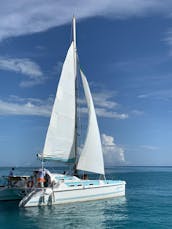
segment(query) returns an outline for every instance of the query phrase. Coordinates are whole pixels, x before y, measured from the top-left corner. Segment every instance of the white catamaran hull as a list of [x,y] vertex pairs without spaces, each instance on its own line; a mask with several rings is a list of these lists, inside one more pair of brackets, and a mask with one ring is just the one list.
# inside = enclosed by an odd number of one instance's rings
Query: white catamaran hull
[[52,205],[69,203],[76,202],[87,201],[103,199],[117,197],[121,196],[125,196],[125,182],[120,181],[122,182],[120,184],[110,185],[112,184],[101,185],[93,187],[86,187],[82,186],[74,188],[70,188],[62,190],[61,189],[60,187],[56,189],[48,188],[46,188],[34,190],[21,201],[19,205],[21,207],[30,207],[37,206]]

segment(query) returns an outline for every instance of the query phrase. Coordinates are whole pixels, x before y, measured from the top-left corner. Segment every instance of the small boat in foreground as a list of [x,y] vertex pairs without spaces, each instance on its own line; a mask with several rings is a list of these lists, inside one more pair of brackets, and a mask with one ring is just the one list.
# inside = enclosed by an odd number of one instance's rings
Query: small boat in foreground
[[[42,177],[33,184],[32,188],[24,197],[19,204],[20,207],[26,207],[50,205],[83,201],[88,201],[123,196],[125,195],[125,181],[115,180],[106,180],[105,176],[103,155],[99,129],[96,114],[90,89],[86,78],[79,66],[79,62],[76,45],[76,25],[75,18],[73,18],[73,40],[70,46],[65,60],[63,66],[52,111],[51,117],[46,137],[43,153],[39,157],[42,161],[42,167],[39,172],[43,174]],[[78,152],[78,108],[77,110],[78,93],[77,82],[79,76],[81,79],[88,108],[88,127],[85,142],[80,154]],[[73,163],[73,172],[71,175],[50,173],[47,169],[45,171],[43,162],[47,160],[52,161],[60,161]],[[78,178],[77,171],[88,172],[99,174],[101,177],[97,180],[89,180],[85,174],[82,178]]]
[[27,193],[31,191],[31,188],[28,187],[29,181],[29,176],[10,176],[12,177],[6,176],[2,176],[0,180],[0,201],[13,200],[21,200]]

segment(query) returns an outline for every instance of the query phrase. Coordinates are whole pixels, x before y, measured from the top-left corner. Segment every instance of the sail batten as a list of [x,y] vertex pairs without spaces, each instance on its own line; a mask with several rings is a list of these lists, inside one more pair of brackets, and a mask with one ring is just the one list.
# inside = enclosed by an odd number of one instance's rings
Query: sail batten
[[92,172],[105,175],[104,174],[104,163],[102,149],[100,135],[97,121],[96,114],[94,106],[93,101],[89,87],[87,80],[82,71],[81,72],[81,77],[84,89],[84,91],[88,108],[89,117],[87,133],[85,143],[78,161],[77,168],[79,170]]
[[70,160],[74,157],[73,146],[75,131],[75,104],[76,100],[75,95],[75,81],[76,75],[75,77],[74,62],[74,46],[73,41],[67,53],[66,58],[63,65],[61,76],[59,82],[55,99],[53,107],[49,125],[46,137],[43,153],[43,159],[52,160],[57,160],[66,161]]

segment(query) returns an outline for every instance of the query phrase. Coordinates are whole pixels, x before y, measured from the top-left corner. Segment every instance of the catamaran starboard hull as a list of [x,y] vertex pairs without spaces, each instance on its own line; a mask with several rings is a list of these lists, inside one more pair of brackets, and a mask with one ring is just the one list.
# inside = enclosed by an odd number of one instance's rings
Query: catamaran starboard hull
[[28,196],[27,196],[22,200],[21,201],[19,205],[21,207],[27,207],[42,206],[49,205],[64,204],[68,203],[79,202],[97,200],[109,198],[113,198],[123,196],[125,196],[125,182],[121,181],[121,183],[117,185],[110,185],[112,184],[93,187],[79,187],[71,189],[62,190],[58,189],[54,189],[54,190],[50,188],[42,189],[35,191],[34,191]]

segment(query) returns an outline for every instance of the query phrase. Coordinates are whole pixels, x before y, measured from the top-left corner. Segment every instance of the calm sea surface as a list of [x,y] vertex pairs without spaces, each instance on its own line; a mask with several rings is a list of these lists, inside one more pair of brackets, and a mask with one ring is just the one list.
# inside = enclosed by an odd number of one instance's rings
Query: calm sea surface
[[[124,180],[127,182],[126,189],[126,197],[101,201],[88,202],[53,206],[41,207],[37,208],[37,207],[22,209],[18,208],[18,201],[0,202],[0,229],[26,229],[24,228],[41,229],[75,228],[82,229],[89,228],[93,229],[96,228],[100,229],[107,228],[131,228],[129,229],[142,228],[146,229],[149,228],[154,228],[158,229],[165,228],[172,228],[172,167],[119,167],[115,168],[110,168],[106,170],[107,178],[111,179],[112,178]],[[30,174],[32,170],[31,168],[16,168],[15,173],[18,174]],[[8,175],[10,168],[0,168],[0,175]]]

